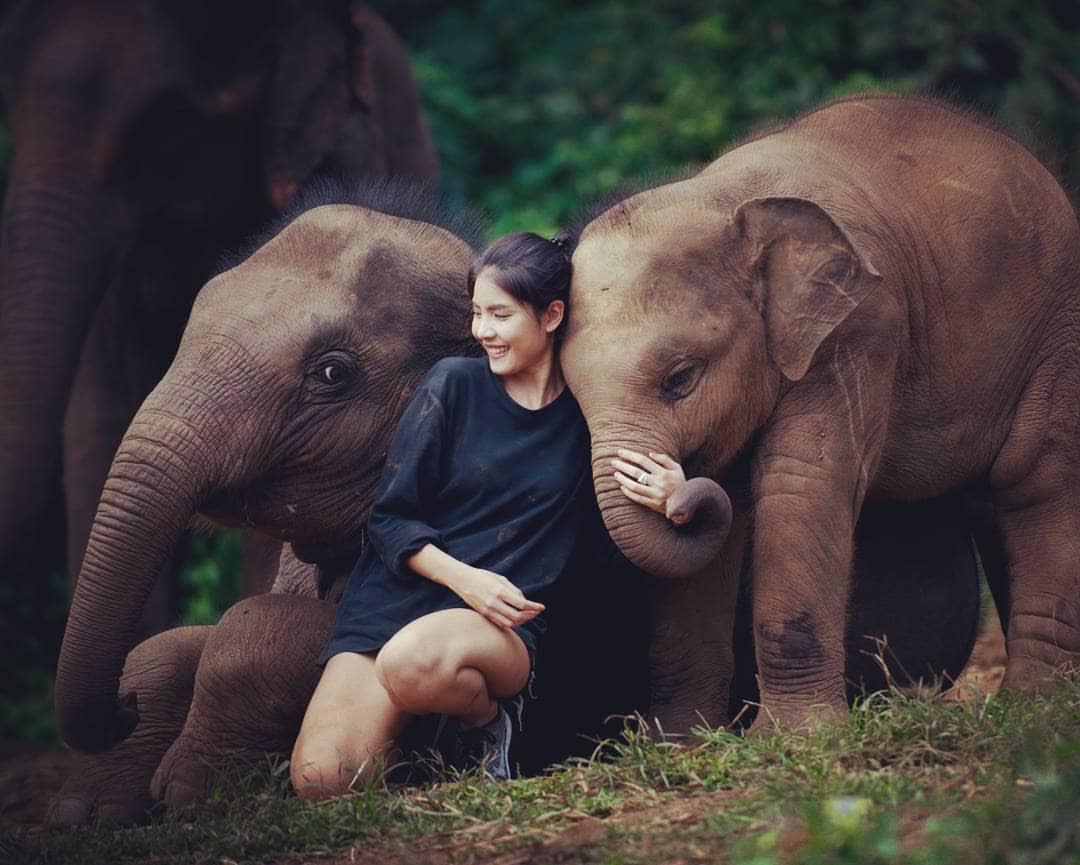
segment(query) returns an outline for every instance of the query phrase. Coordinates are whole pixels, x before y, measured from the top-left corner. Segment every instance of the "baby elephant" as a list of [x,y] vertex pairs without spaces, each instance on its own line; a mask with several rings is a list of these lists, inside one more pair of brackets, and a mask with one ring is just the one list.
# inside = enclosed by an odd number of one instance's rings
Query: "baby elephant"
[[[619,451],[669,454],[695,475],[730,484],[745,483],[752,528],[750,575],[755,658],[768,718],[795,727],[845,710],[845,639],[851,603],[855,528],[866,502],[915,502],[954,493],[985,518],[973,522],[1007,633],[1007,687],[1032,687],[1080,659],[1080,276],[1080,226],[1061,186],[1025,149],[1008,137],[949,105],[918,98],[871,94],[837,101],[742,143],[691,177],[638,193],[607,209],[583,229],[573,260],[572,312],[563,355],[566,378],[586,415],[592,438],[595,483],[603,516],[618,546],[645,571],[706,584],[720,552],[709,538],[707,513],[679,527],[630,500],[608,466]],[[673,607],[659,635],[695,629],[708,635],[692,600]],[[684,675],[677,702],[695,699],[701,683]],[[653,658],[654,675],[672,675],[672,652]]]

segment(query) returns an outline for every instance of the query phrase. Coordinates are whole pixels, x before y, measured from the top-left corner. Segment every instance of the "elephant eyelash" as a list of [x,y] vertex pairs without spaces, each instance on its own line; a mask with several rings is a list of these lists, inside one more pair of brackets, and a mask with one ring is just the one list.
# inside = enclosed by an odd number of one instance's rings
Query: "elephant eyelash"
[[330,402],[352,397],[359,386],[362,378],[360,363],[348,352],[331,352],[311,362],[305,375],[305,389],[312,400],[316,402]]
[[696,360],[684,360],[674,366],[663,378],[660,385],[660,398],[667,402],[676,402],[685,398],[695,389],[704,368],[704,363]]

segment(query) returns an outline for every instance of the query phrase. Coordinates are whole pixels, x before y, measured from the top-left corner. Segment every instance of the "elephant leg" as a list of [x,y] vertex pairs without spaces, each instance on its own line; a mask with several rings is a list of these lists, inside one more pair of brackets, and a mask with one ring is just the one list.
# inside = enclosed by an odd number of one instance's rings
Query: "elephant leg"
[[1073,477],[1066,486],[1068,493],[1058,498],[1042,499],[1017,507],[1014,494],[1008,497],[1014,501],[998,509],[1009,570],[1008,592],[1009,602],[1006,630],[1007,664],[1003,687],[1026,691],[1044,685],[1055,670],[1080,667],[1080,512],[1074,491],[1080,488],[1080,477]]
[[687,578],[653,583],[650,600],[652,615],[649,650],[649,720],[666,733],[687,734],[692,727],[701,725],[722,726],[730,723],[736,677],[736,661],[734,652],[736,613],[749,521],[737,511],[720,559],[700,574]]
[[[63,434],[64,491],[67,523],[67,569],[73,581],[78,573],[101,493],[115,453],[143,397],[151,390],[164,369],[148,354],[133,316],[121,299],[120,287],[114,282],[106,290],[83,348],[65,415]],[[148,637],[165,629],[175,618],[177,599],[173,563],[169,562],[163,570],[170,578],[157,580],[145,606],[138,633],[140,637]]]
[[1080,366],[1072,352],[1055,365],[1045,364],[1016,409],[1014,424],[991,470],[990,481],[994,491],[994,504],[1008,568],[1008,616],[1006,624],[1007,664],[1003,687],[1026,690],[1041,687],[1056,670],[1080,667],[1080,501],[1077,497],[1080,481]]
[[170,809],[204,801],[216,781],[227,773],[272,753],[288,754],[298,733],[304,712],[321,673],[315,662],[329,634],[335,610],[332,604],[314,599],[268,593],[240,601],[224,614],[207,643],[197,671],[191,708],[183,728],[155,771],[150,789],[155,799],[163,800]]
[[903,686],[922,680],[950,683],[959,675],[971,652],[978,629],[979,605],[978,571],[966,516],[955,499],[948,498],[915,503],[884,503],[865,506],[856,527],[855,579],[847,629],[846,674],[849,698],[862,691],[882,690],[892,681]]
[[139,644],[127,657],[119,690],[137,694],[140,719],[133,733],[115,748],[102,754],[80,756],[75,769],[51,804],[47,822],[55,826],[72,826],[87,823],[95,819],[119,823],[139,822],[146,819],[154,802],[150,792],[150,781],[161,759],[182,729],[190,706],[199,659],[212,628],[208,626],[178,628],[163,632]]

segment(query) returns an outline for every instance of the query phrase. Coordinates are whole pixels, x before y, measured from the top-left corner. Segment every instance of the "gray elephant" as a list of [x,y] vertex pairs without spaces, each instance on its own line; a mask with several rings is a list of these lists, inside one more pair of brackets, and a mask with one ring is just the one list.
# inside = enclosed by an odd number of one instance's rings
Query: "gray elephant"
[[[604,211],[584,228],[575,253],[570,326],[563,353],[565,375],[589,422],[598,502],[616,543],[640,567],[707,589],[720,552],[705,533],[723,493],[714,481],[744,490],[751,560],[752,632],[762,700],[774,722],[795,727],[845,711],[846,656],[857,522],[873,502],[914,502],[951,493],[968,500],[1008,640],[1007,687],[1031,686],[1080,659],[1080,357],[1080,231],[1074,211],[1054,178],[1020,144],[965,113],[929,99],[873,95],[840,100],[742,143],[693,176],[632,195]],[[618,449],[672,454],[702,479],[680,527],[629,500],[609,466]],[[714,613],[689,615],[695,601],[684,600],[657,629],[654,675],[666,679],[677,664],[670,634],[696,632],[703,641],[726,628]],[[693,705],[709,687],[712,662],[682,679],[670,711]],[[676,599],[695,593],[674,581],[667,590]]]
[[[6,579],[37,579],[44,542],[36,535],[65,520],[41,518],[46,499],[55,484],[60,453],[66,502],[68,571],[76,574],[110,461],[134,412],[170,363],[196,292],[212,273],[223,250],[235,248],[288,203],[296,187],[321,170],[356,176],[403,176],[434,181],[438,164],[403,47],[384,21],[357,0],[244,3],[120,3],[109,0],[26,0],[8,5],[0,31],[0,90],[11,125],[14,150],[6,187],[0,255],[0,566]],[[160,591],[146,609],[144,632],[159,630],[169,621],[170,593]]]

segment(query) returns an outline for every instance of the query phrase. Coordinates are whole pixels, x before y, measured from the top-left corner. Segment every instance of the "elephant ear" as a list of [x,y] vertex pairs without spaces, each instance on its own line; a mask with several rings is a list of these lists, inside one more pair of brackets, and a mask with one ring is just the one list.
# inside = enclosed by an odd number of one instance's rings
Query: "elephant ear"
[[266,130],[266,170],[270,201],[279,210],[289,203],[297,189],[321,166],[345,173],[359,169],[368,174],[385,173],[385,156],[378,124],[373,121],[377,108],[370,12],[359,2],[292,3],[285,4],[277,65],[272,79]]
[[764,317],[771,356],[787,379],[798,382],[805,374],[820,344],[838,327],[881,280],[881,276],[848,235],[820,206],[806,199],[790,197],[770,197],[746,201],[734,211],[734,225],[750,245],[755,275],[754,296]]

